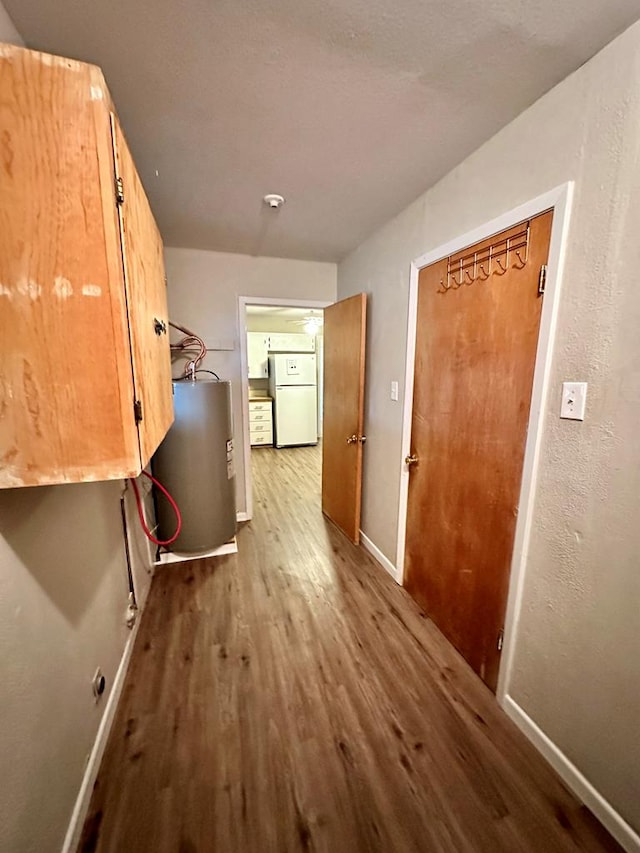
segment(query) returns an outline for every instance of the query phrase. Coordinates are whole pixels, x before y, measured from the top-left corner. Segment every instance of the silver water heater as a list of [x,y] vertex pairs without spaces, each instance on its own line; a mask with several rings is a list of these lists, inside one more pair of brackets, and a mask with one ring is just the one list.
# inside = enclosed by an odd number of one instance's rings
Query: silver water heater
[[[220,382],[209,380],[184,380],[173,382],[175,421],[152,459],[153,474],[175,499],[182,516],[182,530],[176,541],[169,546],[171,550],[184,553],[213,550],[233,538],[236,532],[235,477],[234,465],[230,382]],[[159,540],[171,539],[176,527],[175,513],[162,493],[156,492],[156,505]]]

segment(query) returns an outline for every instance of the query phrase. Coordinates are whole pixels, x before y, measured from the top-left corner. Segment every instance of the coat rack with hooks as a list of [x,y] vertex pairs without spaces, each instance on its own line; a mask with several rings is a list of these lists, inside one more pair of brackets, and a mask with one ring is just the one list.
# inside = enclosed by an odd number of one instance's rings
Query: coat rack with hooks
[[521,230],[503,239],[490,244],[477,251],[460,256],[453,261],[451,255],[447,260],[447,275],[446,282],[442,278],[438,292],[444,293],[451,289],[456,290],[463,285],[470,285],[477,281],[485,281],[493,274],[504,275],[512,265],[515,269],[523,269],[527,262],[529,254],[530,224],[528,220]]

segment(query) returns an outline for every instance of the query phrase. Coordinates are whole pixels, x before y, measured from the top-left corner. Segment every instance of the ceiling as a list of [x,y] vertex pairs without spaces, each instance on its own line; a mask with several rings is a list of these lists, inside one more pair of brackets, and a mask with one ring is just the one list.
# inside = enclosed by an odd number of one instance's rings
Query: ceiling
[[323,309],[319,308],[303,308],[286,306],[246,305],[246,311],[247,315],[254,316],[263,316],[283,318],[289,320],[303,320],[310,317],[315,317],[321,323],[323,319]]
[[286,332],[293,333],[322,334],[324,312],[322,308],[305,308],[288,306],[246,305],[246,327],[248,331],[271,333]]
[[[27,46],[93,62],[103,68],[166,245],[336,262],[374,230],[404,207],[537,98],[585,61],[640,16],[639,0],[325,0],[111,0],[2,0]],[[288,199],[279,211],[270,211],[260,199],[271,191]]]

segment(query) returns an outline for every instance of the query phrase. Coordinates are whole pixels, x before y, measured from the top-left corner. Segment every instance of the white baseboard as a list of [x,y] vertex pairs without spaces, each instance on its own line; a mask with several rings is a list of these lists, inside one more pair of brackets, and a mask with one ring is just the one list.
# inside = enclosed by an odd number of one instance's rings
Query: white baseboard
[[238,511],[236,514],[236,518],[238,522],[243,522],[251,520],[251,516],[246,512],[242,511]]
[[507,714],[553,767],[567,785],[574,793],[592,812],[609,832],[628,853],[640,853],[640,837],[634,830],[581,773],[558,747],[510,696],[506,695],[502,704]]
[[360,529],[360,537],[361,543],[366,550],[374,557],[399,585],[401,585],[402,579],[400,573],[396,567]]
[[139,611],[135,624],[127,640],[114,680],[88,761],[64,841],[61,853],[75,853],[77,849],[89,806],[93,789],[110,732],[124,683],[141,619],[141,611]]

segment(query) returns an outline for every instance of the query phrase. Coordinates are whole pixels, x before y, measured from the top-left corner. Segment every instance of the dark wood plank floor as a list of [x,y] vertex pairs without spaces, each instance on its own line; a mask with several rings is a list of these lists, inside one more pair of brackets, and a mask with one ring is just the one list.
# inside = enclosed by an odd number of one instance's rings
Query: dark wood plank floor
[[363,550],[352,545],[320,514],[318,448],[276,450],[261,448],[253,453],[256,517],[239,532],[239,554],[161,568],[154,580],[115,723],[95,788],[81,846],[84,851],[153,851],[157,853],[253,853],[394,851],[598,851],[619,849],[585,808],[580,806],[497,706],[495,699],[413,602]]

